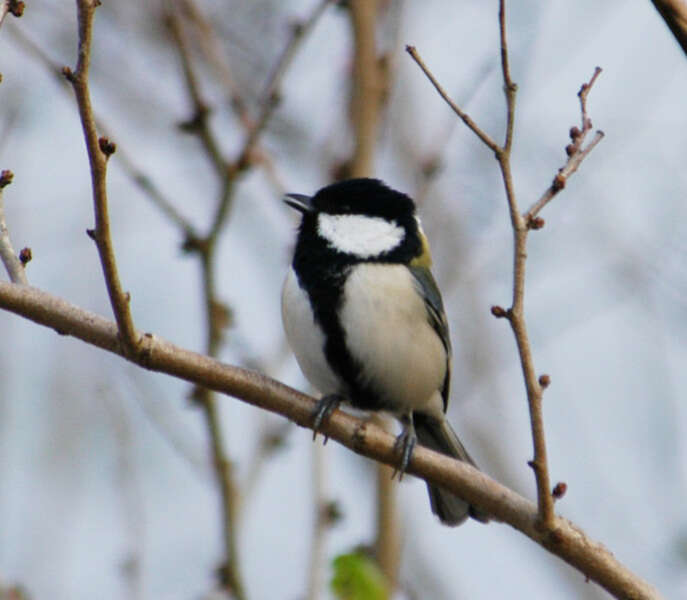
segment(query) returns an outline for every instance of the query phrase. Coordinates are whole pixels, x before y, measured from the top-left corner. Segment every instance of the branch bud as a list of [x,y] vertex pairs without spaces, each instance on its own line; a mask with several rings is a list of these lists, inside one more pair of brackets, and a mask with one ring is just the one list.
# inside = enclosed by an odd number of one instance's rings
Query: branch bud
[[567,484],[564,482],[557,482],[552,491],[552,496],[554,500],[558,500],[562,498],[565,494],[567,490]]
[[8,7],[9,12],[15,17],[22,17],[25,7],[25,3],[20,0],[9,0]]
[[98,141],[101,152],[108,158],[116,151],[116,144],[105,137],[101,137]]
[[8,170],[2,170],[0,173],[0,189],[4,188],[12,182],[14,175],[12,171]]
[[68,66],[63,66],[61,71],[66,80],[72,83],[75,81],[75,77],[73,72],[71,68]]
[[547,374],[541,374],[538,380],[540,386],[545,389],[550,385],[551,380],[549,375]]
[[22,265],[26,266],[26,264],[32,260],[32,252],[30,248],[29,247],[25,247],[20,251],[19,255],[19,259],[22,264]]
[[535,217],[529,216],[527,223],[528,228],[532,230],[538,230],[543,228],[545,224],[545,220],[541,217]]
[[503,308],[497,305],[493,305],[490,310],[492,315],[497,318],[508,318],[510,315],[510,311]]
[[557,192],[561,190],[565,187],[566,181],[566,177],[559,172],[555,177],[551,185],[554,191]]

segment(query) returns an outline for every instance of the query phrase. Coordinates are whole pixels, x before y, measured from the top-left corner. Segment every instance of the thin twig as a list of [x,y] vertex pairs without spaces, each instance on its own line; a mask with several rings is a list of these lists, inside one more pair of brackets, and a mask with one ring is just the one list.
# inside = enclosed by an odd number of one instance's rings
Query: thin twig
[[407,50],[443,98],[474,133],[494,152],[499,165],[506,194],[514,237],[512,306],[508,310],[493,306],[492,311],[495,316],[508,318],[515,338],[526,388],[534,449],[534,458],[529,464],[534,470],[537,488],[539,525],[544,530],[551,530],[555,519],[551,494],[542,410],[543,386],[537,377],[528,336],[524,312],[524,300],[527,250],[526,246],[529,230],[541,228],[543,220],[537,218],[538,213],[565,184],[566,180],[604,136],[600,131],[586,148],[582,148],[583,139],[592,126],[587,114],[586,101],[590,90],[600,72],[598,66],[589,82],[583,85],[579,93],[581,108],[581,129],[574,128],[570,131],[573,142],[567,149],[569,160],[559,172],[549,189],[525,214],[520,213],[515,193],[510,162],[514,131],[516,87],[510,72],[506,27],[505,0],[499,0],[499,23],[501,66],[506,100],[507,121],[504,145],[500,146],[479,128],[448,96],[421,59],[415,48],[408,46]]
[[215,28],[212,23],[203,13],[194,0],[180,0],[186,16],[197,27],[199,34],[197,38],[199,47],[207,62],[214,68],[227,92],[230,105],[232,109],[245,129],[249,129],[252,125],[252,120],[246,103],[233,76],[232,71],[226,57],[226,53],[222,48]]
[[552,528],[554,515],[553,500],[550,491],[550,482],[542,408],[543,389],[538,380],[535,368],[525,319],[524,304],[526,270],[528,223],[520,213],[515,193],[510,162],[514,127],[516,87],[511,78],[508,55],[505,0],[499,0],[499,22],[501,62],[507,109],[507,123],[505,141],[501,151],[495,154],[499,163],[509,208],[514,238],[513,265],[513,285],[512,304],[507,314],[515,338],[526,388],[534,451],[534,458],[529,464],[534,471],[537,490],[538,512],[541,526],[547,529]]
[[571,144],[566,147],[568,159],[565,165],[561,167],[549,187],[539,199],[529,208],[524,217],[530,228],[539,213],[553,197],[565,187],[567,180],[578,168],[582,162],[598,143],[603,139],[604,135],[603,131],[597,130],[594,137],[585,148],[583,145],[587,135],[592,130],[592,123],[587,111],[587,98],[596,80],[602,71],[601,67],[596,67],[594,73],[588,82],[583,84],[578,93],[580,102],[581,128],[572,127],[570,131]]
[[13,283],[28,285],[28,283],[25,272],[24,264],[16,254],[12,245],[8,228],[6,223],[4,207],[3,193],[4,189],[13,179],[12,171],[4,170],[0,173],[0,257],[10,278]]
[[[210,388],[287,418],[302,427],[310,428],[316,400],[264,375],[226,364],[182,348],[151,334],[143,336],[146,351],[133,356],[124,351],[116,324],[38,289],[0,281],[0,307],[40,324],[126,358],[147,369],[168,374]],[[552,553],[557,555],[618,598],[641,600],[657,600],[661,597],[657,590],[626,568],[605,547],[589,538],[583,531],[566,519],[554,516],[553,527],[545,532],[540,528],[536,506],[529,501],[470,466],[417,445],[407,472],[451,491],[521,532]],[[362,455],[392,466],[398,462],[394,437],[373,424],[337,410],[321,427],[321,433]]]
[[209,122],[210,110],[202,95],[197,75],[192,60],[183,21],[178,15],[179,9],[175,8],[166,14],[166,21],[179,54],[186,85],[193,107],[193,113],[190,119],[182,124],[183,129],[197,134],[217,174],[221,177],[225,177],[228,167],[228,163],[220,147],[219,142],[212,129]]
[[[182,126],[190,133],[196,134],[221,184],[221,189],[216,211],[208,235],[186,239],[186,250],[198,252],[202,274],[202,290],[205,308],[206,330],[205,354],[214,358],[218,356],[221,345],[223,331],[227,324],[228,309],[224,307],[217,297],[215,271],[215,254],[217,238],[227,214],[234,188],[235,169],[231,168],[221,149],[217,138],[209,122],[209,108],[202,96],[199,82],[192,59],[179,4],[173,1],[173,6],[166,15],[166,20],[179,55],[187,91],[193,107],[193,117]],[[239,561],[237,526],[240,494],[235,481],[233,465],[226,452],[226,446],[215,395],[207,386],[200,385],[193,391],[193,398],[201,408],[208,432],[215,477],[220,490],[222,527],[225,557],[220,572],[220,580],[223,587],[238,600],[243,600],[245,596]]]
[[509,63],[506,29],[505,2],[501,0],[499,4],[499,16],[500,48],[502,73],[504,84],[504,91],[506,95],[507,111],[507,118],[505,142],[503,147],[504,153],[510,153],[512,146],[514,128],[515,110],[515,103],[517,86],[512,80]]
[[95,229],[89,233],[96,243],[111,304],[124,345],[128,352],[135,354],[139,351],[140,341],[135,330],[129,304],[129,295],[123,291],[118,273],[111,234],[107,198],[106,174],[108,157],[114,152],[115,146],[108,139],[98,137],[90,96],[88,81],[93,23],[96,7],[100,3],[96,0],[77,0],[77,12],[79,44],[77,65],[74,73],[66,66],[63,72],[72,85],[77,102],[89,159],[92,184],[95,219]]
[[[231,162],[224,157],[209,120],[209,108],[202,97],[199,80],[195,70],[185,32],[183,14],[177,1],[174,10],[169,12],[167,20],[180,56],[186,85],[194,110],[194,115],[186,124],[187,130],[198,135],[220,181],[220,195],[206,236],[187,239],[187,249],[197,251],[201,263],[206,321],[206,355],[218,357],[224,330],[230,321],[230,311],[220,300],[217,293],[215,271],[217,242],[232,207],[238,176],[255,162],[251,155],[276,105],[276,92],[299,43],[321,15],[329,0],[321,3],[313,15],[300,30],[294,30],[294,34],[272,72],[259,108],[259,117],[248,133],[246,140],[235,161]],[[206,387],[197,387],[193,395],[203,410],[211,441],[213,461],[222,499],[223,528],[226,558],[223,570],[223,582],[226,588],[240,600],[245,594],[240,574],[237,537],[238,514],[241,499],[232,464],[226,453],[223,433],[214,394]],[[200,14],[192,3],[184,2],[184,7],[198,18]]]
[[[124,145],[119,143],[116,152],[113,156],[115,164],[121,166],[125,174],[130,178],[161,212],[183,231],[186,240],[198,239],[198,235],[194,227],[188,219],[182,215],[168,198],[164,194],[151,177],[141,170],[134,159],[129,156]],[[65,78],[62,65],[53,60],[41,47],[21,29],[15,28],[11,32],[15,39],[45,67],[58,81],[62,90],[69,91],[71,87]],[[111,138],[110,128],[94,110],[96,129],[102,133],[104,137]]]
[[406,45],[406,50],[408,53],[418,65],[443,99],[463,121],[490,149],[496,153],[500,150],[499,145],[474,122],[470,116],[466,113],[453,101],[428,68],[414,46]]
[[279,101],[279,91],[284,77],[301,44],[320,19],[333,0],[321,0],[306,20],[292,25],[292,34],[288,42],[271,71],[258,102],[258,115],[253,124],[249,129],[246,139],[235,163],[240,168],[250,161],[258,139],[268,122]]

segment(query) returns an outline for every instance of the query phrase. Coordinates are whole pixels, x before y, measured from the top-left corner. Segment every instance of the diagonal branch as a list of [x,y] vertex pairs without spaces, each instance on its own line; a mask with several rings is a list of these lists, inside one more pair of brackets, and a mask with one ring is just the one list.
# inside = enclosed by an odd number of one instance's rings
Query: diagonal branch
[[500,151],[499,145],[486,133],[477,125],[475,121],[452,100],[446,91],[436,79],[432,73],[426,65],[415,47],[411,45],[406,45],[406,51],[418,65],[444,100],[451,108],[463,121],[469,129],[473,131],[486,146],[496,153]]
[[140,349],[140,340],[135,330],[129,304],[129,294],[124,292],[119,278],[110,230],[110,223],[107,200],[106,174],[108,157],[115,151],[115,146],[105,138],[98,137],[94,115],[91,103],[88,80],[89,74],[93,21],[98,0],[77,0],[78,34],[79,38],[77,67],[73,73],[67,66],[62,71],[74,89],[88,153],[92,184],[95,219],[95,229],[88,232],[95,242],[98,250],[110,301],[126,351],[134,356]]
[[593,138],[587,146],[583,147],[587,134],[592,130],[592,122],[588,116],[586,103],[588,94],[603,69],[597,66],[589,82],[583,84],[577,94],[580,100],[581,118],[581,128],[572,127],[570,131],[571,143],[566,148],[568,159],[565,165],[561,167],[549,187],[539,199],[529,208],[524,217],[530,228],[538,228],[535,219],[540,211],[552,200],[554,196],[564,188],[568,178],[576,171],[582,162],[594,148],[604,138],[604,133],[598,129]]
[[290,38],[271,71],[258,103],[258,116],[248,130],[248,134],[235,164],[240,168],[245,164],[249,163],[260,135],[265,128],[279,102],[279,91],[284,77],[303,41],[315,26],[333,0],[321,0],[306,20],[292,25],[292,34]]
[[[47,327],[128,359],[149,370],[164,373],[229,395],[255,406],[283,416],[303,427],[310,428],[316,400],[259,373],[221,363],[213,359],[182,348],[151,334],[142,335],[143,351],[134,356],[126,352],[121,342],[116,324],[36,288],[0,282],[0,307]],[[446,488],[516,529],[552,553],[557,555],[618,598],[632,598],[636,600],[657,600],[661,597],[653,587],[622,565],[606,548],[591,539],[570,521],[554,515],[551,529],[542,530],[536,507],[529,501],[470,466],[418,445],[414,452],[408,472],[436,485]],[[389,465],[396,465],[395,437],[373,424],[337,410],[322,426],[322,433],[359,454]]]

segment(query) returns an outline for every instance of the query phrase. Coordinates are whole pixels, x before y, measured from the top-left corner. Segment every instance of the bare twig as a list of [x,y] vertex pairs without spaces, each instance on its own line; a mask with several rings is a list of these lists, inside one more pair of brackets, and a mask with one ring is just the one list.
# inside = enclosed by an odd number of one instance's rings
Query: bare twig
[[553,198],[559,192],[565,187],[568,178],[575,172],[586,157],[603,138],[605,133],[597,129],[594,137],[587,146],[583,147],[584,140],[592,127],[592,123],[588,116],[586,103],[588,94],[603,69],[596,67],[594,73],[588,82],[583,84],[578,93],[580,101],[581,117],[581,128],[572,127],[570,131],[571,143],[566,148],[568,159],[565,165],[560,168],[549,187],[539,199],[529,208],[524,217],[530,228],[536,228],[535,219],[539,213]]
[[[261,374],[221,363],[211,358],[181,348],[150,334],[142,336],[145,351],[133,356],[124,350],[116,324],[36,288],[0,282],[0,307],[31,320],[133,361],[144,368],[165,373],[197,384],[206,386],[287,418],[303,427],[310,428],[316,400]],[[518,530],[552,553],[557,555],[618,598],[632,598],[636,600],[656,600],[661,597],[655,589],[621,564],[606,548],[594,541],[568,520],[554,516],[551,529],[541,530],[537,508],[529,501],[470,466],[417,445],[408,469],[409,473],[453,492]],[[375,425],[337,410],[321,427],[323,434],[341,443],[357,453],[389,465],[397,464],[397,455],[394,449],[395,438]]]
[[67,66],[62,71],[72,85],[76,97],[90,164],[95,218],[95,229],[89,232],[97,247],[111,304],[125,349],[130,353],[135,354],[140,350],[140,340],[135,330],[129,304],[129,294],[124,292],[119,278],[111,235],[107,199],[106,175],[107,161],[115,149],[114,144],[105,138],[98,137],[90,96],[88,80],[89,73],[92,31],[97,0],[77,0],[77,9],[79,44],[77,67],[73,73]]
[[232,74],[232,70],[226,58],[226,54],[222,48],[216,31],[211,22],[203,13],[194,0],[180,0],[184,13],[197,28],[199,33],[198,38],[199,47],[208,63],[215,69],[228,94],[231,107],[245,129],[250,129],[252,122],[246,103]]
[[526,269],[528,224],[524,217],[520,214],[513,183],[510,160],[511,156],[517,86],[513,83],[509,69],[506,27],[505,0],[499,0],[499,23],[502,70],[507,108],[507,124],[504,144],[496,154],[499,164],[509,209],[514,237],[513,268],[513,286],[512,305],[508,312],[508,317],[515,338],[526,388],[534,450],[534,459],[528,463],[534,471],[537,489],[538,511],[541,526],[548,528],[552,527],[554,517],[553,502],[550,492],[549,473],[543,420],[542,403],[543,389],[538,381],[529,340],[524,311],[524,301]]
[[426,65],[415,47],[411,45],[406,45],[406,50],[421,69],[440,95],[451,108],[463,121],[482,141],[487,146],[496,153],[500,150],[498,144],[475,123],[470,116],[461,109],[450,97],[446,91],[439,83]]
[[193,107],[193,115],[181,125],[182,129],[197,134],[216,172],[220,177],[224,178],[228,169],[228,162],[224,156],[217,139],[209,123],[210,109],[203,98],[195,69],[193,65],[185,29],[184,20],[178,16],[178,8],[167,13],[166,20],[180,58],[186,85]]
[[3,195],[4,188],[13,180],[13,173],[8,170],[3,170],[0,174],[0,259],[3,263],[12,282],[25,285],[28,285],[24,267],[24,262],[16,255],[10,239],[9,231],[6,224]]
[[499,145],[490,137],[461,109],[450,98],[434,77],[412,46],[407,46],[407,51],[423,71],[442,97],[466,124],[494,153],[499,165],[506,194],[514,237],[512,306],[507,310],[497,306],[492,308],[492,313],[498,317],[507,317],[514,333],[527,393],[534,450],[534,458],[529,464],[534,470],[537,487],[539,526],[550,531],[554,524],[553,500],[551,496],[542,409],[543,386],[537,377],[528,336],[524,312],[526,246],[529,230],[543,227],[543,221],[536,216],[545,205],[565,184],[566,178],[575,172],[581,162],[604,136],[600,131],[586,148],[581,147],[586,134],[591,128],[591,122],[587,115],[586,103],[587,95],[600,72],[598,68],[588,83],[583,85],[579,93],[581,108],[582,130],[575,128],[570,132],[574,143],[567,148],[569,160],[559,172],[549,190],[524,214],[520,213],[514,189],[510,162],[514,130],[516,86],[512,79],[510,71],[506,30],[505,0],[499,0],[500,55],[506,102],[507,119],[504,145]]
[[[163,193],[150,176],[143,172],[134,159],[128,154],[124,145],[120,144],[114,157],[115,161],[138,187],[146,194],[153,204],[183,232],[186,240],[198,239],[198,235],[190,221],[182,215],[169,199]],[[55,77],[60,84],[61,89],[68,91],[72,88],[64,77],[63,67],[49,56],[42,47],[38,44],[21,29],[15,28],[11,33],[20,44],[43,65],[46,70]],[[94,111],[96,129],[102,133],[104,137],[111,138],[110,129],[99,115]]]
[[[183,1],[174,3],[175,8],[166,17],[180,56],[186,85],[194,110],[193,116],[184,127],[199,136],[203,147],[220,181],[220,194],[212,220],[206,235],[187,238],[186,248],[198,253],[201,264],[207,331],[206,354],[216,358],[221,347],[223,332],[230,320],[230,310],[220,300],[217,293],[215,273],[217,241],[230,213],[238,176],[255,163],[252,156],[259,138],[276,104],[277,91],[286,70],[300,42],[319,18],[330,0],[322,1],[305,24],[295,29],[292,37],[272,72],[259,106],[258,118],[250,127],[245,141],[235,161],[228,161],[223,154],[209,120],[209,109],[201,94],[200,83],[193,63],[185,30],[185,14],[192,14],[197,22],[202,23],[201,15],[192,2]],[[210,436],[213,460],[222,498],[224,536],[226,552],[226,560],[223,571],[225,586],[239,599],[245,597],[238,562],[238,549],[236,533],[240,496],[231,461],[227,458],[215,397],[209,389],[198,386],[193,396],[203,409]]]
[[503,147],[504,153],[510,153],[513,139],[515,111],[515,101],[517,89],[517,85],[513,82],[510,71],[506,31],[505,1],[501,0],[499,3],[499,18],[500,48],[502,73],[504,84],[504,91],[506,95],[507,111],[507,120],[505,141]]
[[680,45],[687,55],[687,2],[684,0],[651,0],[655,7],[662,17]]
[[266,126],[274,110],[279,102],[279,90],[284,77],[296,53],[303,41],[320,19],[329,5],[334,0],[321,0],[307,19],[301,23],[292,24],[292,34],[288,42],[271,71],[258,103],[258,115],[254,122],[248,130],[248,134],[241,150],[235,163],[239,168],[251,161],[251,157],[254,151],[258,138]]

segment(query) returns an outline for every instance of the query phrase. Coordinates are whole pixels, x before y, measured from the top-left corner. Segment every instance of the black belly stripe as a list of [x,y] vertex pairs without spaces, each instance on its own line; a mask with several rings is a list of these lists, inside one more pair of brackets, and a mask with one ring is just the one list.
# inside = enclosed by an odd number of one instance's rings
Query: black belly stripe
[[346,336],[337,316],[344,300],[344,289],[346,281],[356,262],[340,254],[323,249],[329,256],[323,257],[304,252],[304,247],[308,244],[299,244],[296,249],[293,265],[300,286],[307,294],[316,320],[325,334],[325,341],[324,353],[331,368],[339,377],[345,385],[345,389],[322,391],[326,393],[341,393],[347,397],[352,406],[365,410],[388,410],[393,408],[381,399],[369,383],[363,381],[363,367],[351,354],[346,343]]

